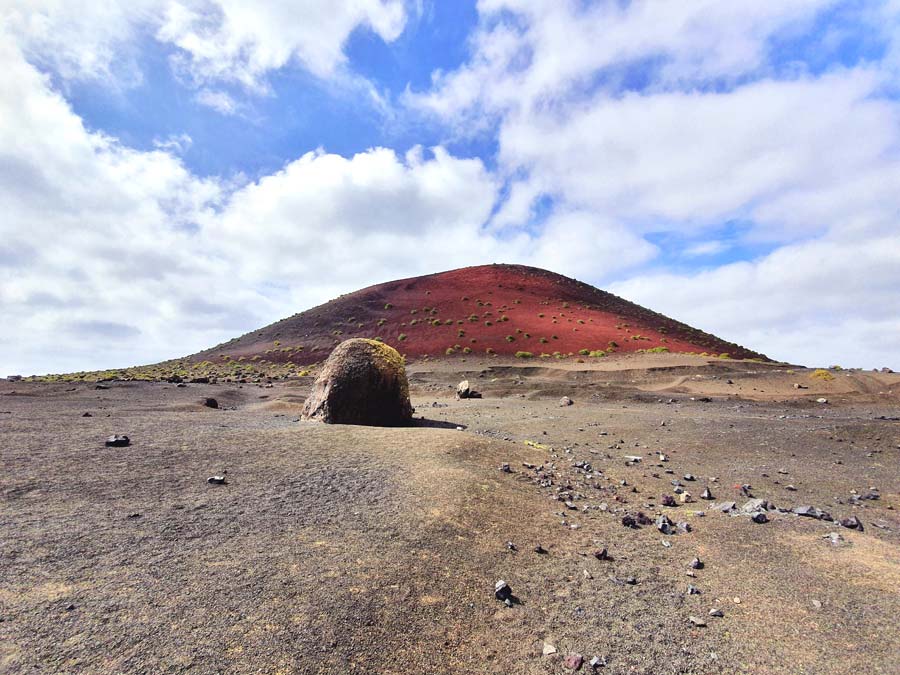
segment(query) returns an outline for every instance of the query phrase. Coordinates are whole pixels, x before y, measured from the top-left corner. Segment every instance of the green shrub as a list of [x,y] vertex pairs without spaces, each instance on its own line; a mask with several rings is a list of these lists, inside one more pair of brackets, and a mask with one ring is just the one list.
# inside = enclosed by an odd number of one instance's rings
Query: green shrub
[[514,354],[516,358],[530,358],[534,357],[532,352],[524,351],[518,351]]
[[549,342],[548,338],[542,337],[538,339],[541,344],[545,344]]
[[505,338],[507,342],[511,342],[510,343],[515,341],[515,337],[512,335],[507,335]]
[[469,347],[467,346],[462,349],[463,353],[468,354],[472,353],[472,349]]
[[398,335],[398,341],[404,341],[407,339],[407,335],[403,333],[402,333]]
[[607,352],[602,350],[593,350],[589,352],[589,356],[597,358],[601,358],[607,356]]
[[586,349],[580,349],[578,353],[583,356],[587,356],[590,354],[590,350]]
[[387,303],[383,306],[385,310],[389,310],[393,308],[393,306],[391,303]]

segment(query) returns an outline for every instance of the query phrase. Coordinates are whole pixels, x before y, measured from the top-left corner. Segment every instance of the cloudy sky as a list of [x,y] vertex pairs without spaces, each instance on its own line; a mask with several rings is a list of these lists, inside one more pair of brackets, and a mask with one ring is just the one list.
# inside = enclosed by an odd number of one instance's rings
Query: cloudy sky
[[107,0],[0,0],[0,374],[56,372],[140,364],[191,353],[365,285],[488,261],[529,263],[575,277],[777,358],[811,365],[900,366],[900,0],[683,0]]

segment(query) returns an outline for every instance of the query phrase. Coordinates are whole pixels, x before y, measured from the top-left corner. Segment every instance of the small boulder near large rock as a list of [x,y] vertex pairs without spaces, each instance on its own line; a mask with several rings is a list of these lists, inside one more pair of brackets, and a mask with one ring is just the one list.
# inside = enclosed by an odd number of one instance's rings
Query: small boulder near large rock
[[456,395],[457,399],[465,399],[482,398],[481,394],[475,390],[471,388],[468,380],[462,380],[457,386],[457,391]]
[[325,363],[304,406],[301,418],[335,424],[355,424],[373,426],[400,426],[408,424],[412,418],[412,408],[409,398],[408,384],[403,357],[392,347],[376,340],[355,338],[343,342],[336,347]]

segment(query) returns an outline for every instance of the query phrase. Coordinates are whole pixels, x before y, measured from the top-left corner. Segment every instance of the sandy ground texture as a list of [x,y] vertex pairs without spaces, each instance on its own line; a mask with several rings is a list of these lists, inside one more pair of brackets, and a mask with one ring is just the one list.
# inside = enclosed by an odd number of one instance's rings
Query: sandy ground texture
[[[802,368],[664,355],[613,357],[596,363],[488,361],[422,362],[408,367],[418,426],[397,430],[298,422],[311,377],[263,386],[112,382],[100,386],[0,382],[0,673],[568,673],[583,655],[582,673],[597,656],[599,673],[662,675],[680,673],[899,673],[900,658],[900,375],[840,371],[827,381]],[[455,384],[465,377],[484,398],[455,401]],[[740,510],[752,498],[768,501],[763,524]],[[494,583],[507,580],[516,600],[510,608],[494,598]],[[130,447],[106,448],[103,440],[116,433],[130,436]],[[789,512],[807,505],[829,513],[832,521]],[[673,522],[672,534],[663,534],[653,523],[661,513]],[[845,528],[839,521],[853,515],[864,529]],[[218,399],[218,410],[202,405],[206,396]],[[225,475],[226,485],[208,484],[212,475]],[[714,508],[735,501],[737,514]],[[637,528],[622,525],[626,515],[638,520]]]

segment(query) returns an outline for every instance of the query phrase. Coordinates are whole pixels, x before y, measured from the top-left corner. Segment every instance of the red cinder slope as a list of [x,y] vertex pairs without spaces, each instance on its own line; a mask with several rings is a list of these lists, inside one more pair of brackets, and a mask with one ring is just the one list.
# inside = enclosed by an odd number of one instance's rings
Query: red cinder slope
[[461,269],[376,285],[341,297],[190,357],[193,361],[218,361],[224,358],[305,364],[323,361],[338,342],[353,337],[380,338],[411,359],[425,355],[455,358],[467,353],[512,355],[526,351],[537,357],[543,354],[578,355],[581,350],[627,352],[652,349],[729,355],[734,358],[766,358],[760,354],[728,342],[573,279],[532,267],[496,264]]

